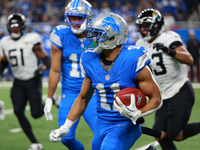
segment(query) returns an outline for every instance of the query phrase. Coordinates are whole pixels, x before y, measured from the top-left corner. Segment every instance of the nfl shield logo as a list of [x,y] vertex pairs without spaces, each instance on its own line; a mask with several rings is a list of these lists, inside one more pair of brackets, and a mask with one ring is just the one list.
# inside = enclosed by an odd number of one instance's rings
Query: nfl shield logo
[[110,75],[106,75],[105,78],[107,80],[111,79],[110,78]]
[[62,98],[65,98],[65,94],[64,95],[63,93]]
[[81,44],[81,48],[84,48],[84,44],[82,42]]

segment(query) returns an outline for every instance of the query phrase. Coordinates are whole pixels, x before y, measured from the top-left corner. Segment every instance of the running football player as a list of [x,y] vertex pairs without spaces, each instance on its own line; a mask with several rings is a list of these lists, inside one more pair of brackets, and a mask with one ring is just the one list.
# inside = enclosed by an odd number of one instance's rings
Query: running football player
[[183,43],[180,36],[176,33],[172,31],[165,31],[164,23],[164,19],[160,12],[156,10],[152,9],[144,9],[138,16],[136,23],[142,38],[137,41],[135,45],[145,47],[150,55],[151,59],[150,67],[159,86],[162,94],[163,106],[155,113],[155,122],[153,128],[162,132],[161,138],[157,139],[161,146],[163,150],[175,150],[177,149],[173,141],[181,141],[200,133],[200,122],[188,124],[193,105],[195,100],[194,91],[192,86],[187,76],[187,65],[193,65],[193,59],[189,52],[183,47]]
[[[68,134],[71,129],[71,127],[84,112],[88,105],[90,92],[92,89],[96,89],[97,100],[96,98],[97,106],[97,119],[95,124],[94,135],[92,143],[92,150],[128,150],[133,146],[135,142],[141,135],[141,125],[135,122],[140,116],[146,115],[158,109],[161,104],[161,97],[159,89],[153,78],[148,66],[150,59],[145,48],[132,46],[128,47],[123,47],[123,44],[126,43],[128,34],[128,27],[126,21],[121,17],[114,13],[108,12],[106,13],[101,13],[95,17],[88,28],[88,39],[89,35],[93,41],[94,50],[88,50],[83,53],[81,59],[81,66],[85,76],[80,93],[77,98],[70,111],[67,118],[60,128],[51,132],[49,136],[50,140],[54,142],[60,141],[64,136]],[[128,87],[136,87],[141,89],[150,99],[148,103],[142,108],[140,110],[135,107],[135,97],[131,95],[131,105],[127,107],[121,103],[120,99],[117,100],[119,107],[114,101],[115,95],[122,89]],[[95,43],[98,45],[95,47]]]
[[[42,144],[40,144],[33,133],[32,128],[31,130],[31,125],[24,113],[26,105],[29,99],[31,114],[33,118],[38,118],[43,115],[42,92],[42,80],[41,82],[43,72],[50,67],[50,60],[46,53],[42,47],[42,41],[39,34],[35,33],[30,33],[24,34],[26,27],[26,23],[25,16],[20,13],[14,13],[9,15],[8,19],[7,28],[10,35],[2,38],[0,44],[2,52],[3,53],[1,63],[0,72],[1,74],[9,62],[14,76],[14,81],[13,86],[11,90],[11,95],[12,103],[14,108],[14,112],[24,132],[31,142],[32,144],[28,150],[42,150],[43,148]],[[40,59],[43,62],[39,67],[38,64]]]

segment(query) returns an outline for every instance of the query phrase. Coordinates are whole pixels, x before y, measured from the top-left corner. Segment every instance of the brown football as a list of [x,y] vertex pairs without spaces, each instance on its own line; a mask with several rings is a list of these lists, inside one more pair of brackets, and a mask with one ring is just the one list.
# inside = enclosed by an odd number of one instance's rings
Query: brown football
[[126,88],[125,88],[119,91],[116,95],[116,97],[120,97],[119,98],[124,105],[129,106],[131,101],[131,94],[134,94],[135,96],[135,103],[137,108],[139,109],[145,106],[146,104],[146,97],[144,93],[140,90],[136,88],[130,87]]

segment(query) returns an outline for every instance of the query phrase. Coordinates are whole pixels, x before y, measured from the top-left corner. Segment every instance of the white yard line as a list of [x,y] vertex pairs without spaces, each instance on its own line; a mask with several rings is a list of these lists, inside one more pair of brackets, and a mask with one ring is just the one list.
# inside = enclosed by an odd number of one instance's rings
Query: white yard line
[[9,132],[11,133],[15,133],[22,132],[22,129],[20,128],[13,128],[15,129],[10,129]]

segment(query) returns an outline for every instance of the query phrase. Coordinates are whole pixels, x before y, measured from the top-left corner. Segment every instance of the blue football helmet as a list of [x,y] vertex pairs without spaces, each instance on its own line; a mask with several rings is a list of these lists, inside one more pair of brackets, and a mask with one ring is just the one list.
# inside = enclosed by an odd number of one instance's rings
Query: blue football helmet
[[[97,45],[94,50],[95,51],[99,53],[104,49],[111,50],[109,49],[113,49],[118,46],[124,44],[122,43],[126,43],[128,35],[128,27],[126,21],[120,16],[114,13],[110,12],[105,12],[98,15],[94,18],[89,26],[88,25],[87,32],[87,37],[88,39],[92,39]],[[111,39],[112,37],[112,41]]]
[[[65,20],[67,24],[68,25],[70,26],[73,33],[77,35],[78,35],[84,32],[85,31],[88,24],[92,19],[93,15],[92,11],[92,7],[90,3],[85,0],[73,0],[68,3],[68,4],[65,8]],[[71,21],[71,17],[77,17],[81,18],[82,21],[77,22],[73,22]],[[75,24],[76,26],[76,28],[73,28],[72,25]]]

